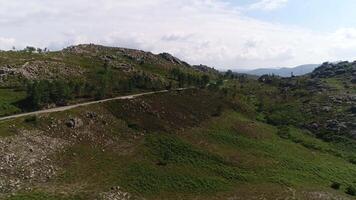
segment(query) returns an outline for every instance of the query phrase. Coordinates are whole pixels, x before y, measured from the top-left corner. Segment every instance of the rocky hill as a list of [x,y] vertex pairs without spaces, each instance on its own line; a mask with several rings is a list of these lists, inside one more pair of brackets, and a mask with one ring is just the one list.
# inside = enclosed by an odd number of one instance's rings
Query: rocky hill
[[[167,53],[155,54],[138,50],[103,46],[91,44],[84,44],[82,45],[72,46],[56,52],[27,50],[33,48],[28,48],[21,51],[4,51],[0,52],[0,94],[4,92],[4,96],[12,96],[15,98],[0,100],[0,115],[7,115],[30,110],[63,105],[96,98],[104,98],[137,91],[143,91],[160,90],[168,88],[194,86],[203,86],[208,79],[216,79],[220,74],[215,70],[206,66],[202,67],[192,66],[185,62]],[[47,90],[46,94],[41,90]]]
[[[102,46],[91,44],[84,44],[66,48],[58,52],[43,52],[11,51],[7,51],[0,52],[0,72],[3,83],[15,75],[28,79],[49,79],[64,78],[80,76],[104,65],[105,61],[111,67],[116,70],[127,74],[140,71],[151,72],[154,76],[163,75],[157,72],[167,73],[174,68],[182,68],[182,70],[195,71],[213,71],[209,67],[201,68],[192,66],[167,53],[164,53],[156,55],[151,53],[138,50]],[[151,69],[153,64],[156,69]]]
[[352,63],[345,61],[347,62],[340,62],[336,64],[334,63],[324,63],[319,67],[314,70],[311,74],[312,78],[328,78],[343,77],[347,78],[352,79],[352,82],[354,82],[356,77],[356,62],[352,62]]
[[299,77],[287,78],[282,78],[270,76],[261,77],[260,81],[276,86],[282,95],[283,92],[287,99],[283,100],[286,105],[295,108],[301,112],[300,117],[296,122],[312,131],[320,137],[329,140],[343,140],[342,137],[346,137],[355,139],[356,119],[355,106],[356,108],[356,63],[342,62],[336,64],[330,63],[325,63],[316,69],[309,75]]

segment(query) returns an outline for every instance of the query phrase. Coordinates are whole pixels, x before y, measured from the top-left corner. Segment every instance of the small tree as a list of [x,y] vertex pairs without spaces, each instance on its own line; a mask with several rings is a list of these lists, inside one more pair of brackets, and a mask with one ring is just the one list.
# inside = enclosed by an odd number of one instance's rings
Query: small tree
[[201,85],[202,87],[206,87],[207,85],[210,81],[210,77],[207,75],[203,75],[201,78]]
[[24,50],[26,52],[31,53],[36,52],[36,48],[31,46],[27,46]]

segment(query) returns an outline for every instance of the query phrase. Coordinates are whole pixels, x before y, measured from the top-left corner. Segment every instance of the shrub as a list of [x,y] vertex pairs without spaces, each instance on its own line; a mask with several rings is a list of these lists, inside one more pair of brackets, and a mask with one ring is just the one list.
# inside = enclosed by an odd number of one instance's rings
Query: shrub
[[349,159],[349,161],[351,164],[355,164],[356,166],[356,157],[355,156],[351,156]]
[[214,117],[218,117],[222,115],[223,111],[223,107],[224,106],[220,105],[218,107],[217,105],[216,111],[212,113],[213,118]]
[[353,195],[351,196],[356,196],[356,188],[353,186],[348,186],[346,189],[346,194]]
[[27,123],[37,124],[38,120],[38,117],[35,115],[25,118],[24,122],[25,121]]
[[277,134],[282,138],[285,139],[289,139],[291,137],[290,134],[290,130],[288,126],[280,126],[279,128],[278,126],[278,130]]
[[331,189],[332,188],[336,190],[339,190],[341,186],[341,184],[337,182],[333,182],[331,185]]

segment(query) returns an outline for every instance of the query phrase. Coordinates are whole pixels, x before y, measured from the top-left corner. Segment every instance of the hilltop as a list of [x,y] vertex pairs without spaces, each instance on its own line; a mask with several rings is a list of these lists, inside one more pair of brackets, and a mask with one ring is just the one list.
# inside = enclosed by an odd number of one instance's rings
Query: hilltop
[[20,51],[0,51],[0,93],[2,97],[0,100],[0,116],[9,115],[26,111],[65,105],[81,101],[92,99],[99,99],[116,96],[123,94],[142,91],[148,91],[190,86],[201,86],[206,84],[211,79],[218,77],[218,72],[215,70],[206,66],[192,66],[167,53],[158,54],[158,55],[143,51],[123,48],[107,47],[93,44],[84,44],[66,48],[60,51],[52,52],[29,47]]

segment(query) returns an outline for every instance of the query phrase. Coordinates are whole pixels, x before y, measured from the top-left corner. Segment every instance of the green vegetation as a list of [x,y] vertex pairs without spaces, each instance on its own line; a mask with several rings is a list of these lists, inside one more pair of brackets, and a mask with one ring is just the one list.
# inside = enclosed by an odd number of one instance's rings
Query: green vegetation
[[177,81],[178,82],[178,86],[182,88],[182,87],[189,86],[197,86],[204,87],[210,82],[210,78],[208,75],[204,74],[203,75],[197,74],[187,73],[182,71],[182,70],[176,68],[172,70],[171,70],[170,74],[171,74],[172,79]]
[[25,92],[21,91],[17,91],[12,89],[0,89],[0,116],[2,116],[14,114],[21,112],[21,109],[17,106],[18,102],[19,102],[25,98],[26,96]]
[[[0,94],[0,116],[57,105],[63,105],[91,99],[101,99],[128,93],[169,89],[181,87],[195,87],[191,89],[157,94],[128,100],[118,100],[48,115],[27,117],[0,122],[0,139],[22,134],[22,130],[37,130],[43,137],[29,138],[33,141],[54,139],[68,142],[64,149],[50,155],[51,164],[58,167],[57,176],[44,184],[31,179],[35,190],[15,193],[7,200],[28,199],[51,199],[55,200],[88,199],[98,199],[101,194],[113,192],[118,187],[134,196],[150,199],[228,199],[236,196],[246,199],[252,198],[281,199],[289,198],[306,199],[316,193],[340,197],[355,196],[356,171],[355,142],[352,134],[354,123],[353,96],[355,89],[351,81],[352,64],[325,64],[310,75],[300,77],[282,78],[275,76],[262,76],[258,80],[229,71],[224,74],[215,73],[213,69],[191,66],[167,54],[156,55],[139,51],[90,45],[84,45],[69,48],[60,52],[50,52],[30,47],[18,52],[0,52],[0,63],[23,69],[30,65],[34,68],[45,65],[47,70],[38,69],[39,76],[28,72],[22,77],[15,77],[19,72],[10,73],[1,85]],[[65,70],[54,70],[60,66]],[[71,69],[80,75],[75,76]],[[36,155],[37,151],[33,151],[31,155]],[[71,73],[60,73],[67,70]]]
[[346,193],[353,196],[356,196],[356,188],[353,186],[348,186],[346,189]]
[[[88,191],[101,190],[116,185],[120,185],[133,194],[142,195],[149,199],[172,199],[173,194],[183,196],[189,199],[193,196],[203,196],[229,192],[241,184],[247,184],[251,187],[257,187],[261,184],[271,184],[291,187],[303,190],[327,188],[333,183],[339,183],[340,190],[346,190],[345,186],[352,184],[356,175],[356,168],[344,158],[335,155],[332,150],[338,151],[335,147],[295,128],[278,128],[246,118],[240,114],[233,112],[228,112],[203,124],[201,128],[188,129],[180,136],[172,135],[167,133],[157,134],[150,134],[144,137],[143,142],[137,143],[134,154],[124,155],[119,155],[109,152],[104,152],[86,145],[80,145],[68,151],[64,161],[66,173],[63,177],[63,183],[71,184],[85,182]],[[280,132],[288,130],[290,136],[281,138]],[[335,184],[333,184],[333,188],[337,189]]]
[[331,185],[331,189],[332,188],[336,190],[339,190],[341,186],[341,184],[337,182],[333,182]]
[[[205,73],[195,69],[191,66],[185,63],[173,63],[165,57],[140,51],[106,47],[94,45],[79,45],[81,46],[72,47],[56,52],[50,52],[46,49],[40,49],[33,47],[27,47],[23,50],[4,51],[0,52],[0,66],[11,66],[11,68],[5,68],[0,86],[7,89],[0,89],[0,115],[4,116],[31,110],[36,110],[55,105],[63,105],[74,102],[92,99],[101,99],[118,95],[142,91],[150,91],[192,86],[205,87],[210,81],[219,75],[213,72]],[[15,102],[11,98],[18,97]]]

